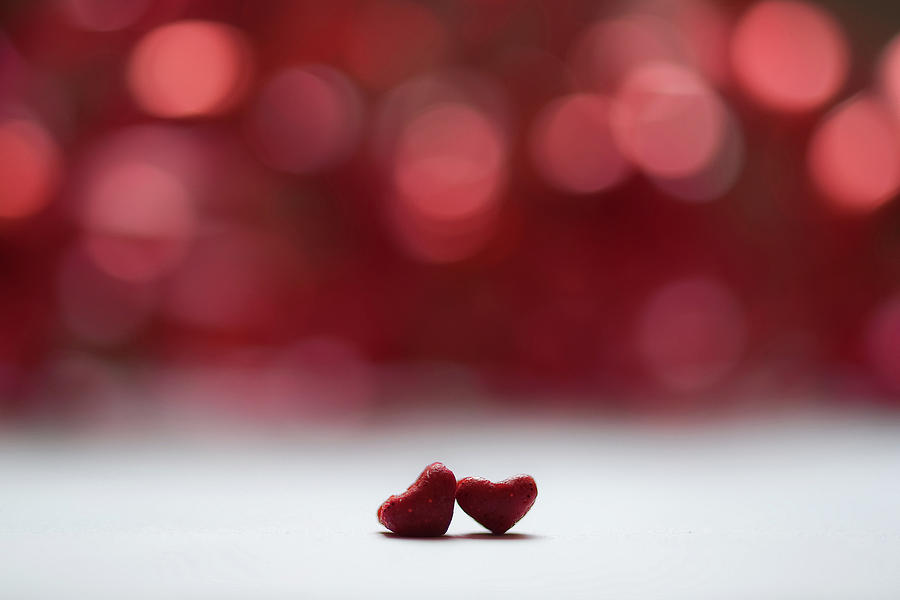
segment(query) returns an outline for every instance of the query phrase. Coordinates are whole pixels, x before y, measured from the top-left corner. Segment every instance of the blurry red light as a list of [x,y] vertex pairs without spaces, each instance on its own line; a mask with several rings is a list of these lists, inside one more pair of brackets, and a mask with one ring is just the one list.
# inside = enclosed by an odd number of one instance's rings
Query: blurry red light
[[394,174],[394,183],[401,196],[420,213],[433,218],[452,220],[466,217],[483,210],[498,199],[497,193],[503,181],[504,172],[505,148],[501,133],[487,117],[475,109],[462,105],[447,104],[438,106],[414,118],[403,133],[398,144]]
[[732,39],[731,54],[734,75],[743,88],[761,104],[773,110],[796,112],[811,110],[822,106],[838,92],[846,78],[849,62],[849,52],[846,38],[838,22],[822,8],[807,2],[768,0],[757,3],[743,15],[737,25]]
[[728,46],[731,35],[731,21],[720,4],[703,0],[680,0],[676,2],[661,0],[662,3],[675,9],[674,21],[685,40],[691,63],[708,79],[718,85],[722,85],[730,79],[730,66],[728,62]]
[[550,184],[564,191],[575,193],[589,193],[604,190],[621,182],[630,173],[630,166],[618,150],[611,133],[609,119],[610,103],[605,96],[586,94],[576,94],[556,100],[544,109],[534,128],[531,143],[532,156],[538,170]]
[[35,121],[22,119],[0,121],[0,218],[12,219],[27,217],[39,211],[48,203],[61,175],[62,159],[59,148],[44,128]]
[[[563,393],[604,391],[594,405],[632,405],[649,379],[665,401],[712,388],[736,373],[750,340],[762,350],[744,384],[836,389],[873,390],[875,380],[900,395],[898,295],[869,311],[869,302],[900,278],[900,238],[896,226],[900,188],[900,34],[887,43],[875,71],[867,61],[884,33],[868,5],[819,0],[656,0],[520,2],[513,0],[286,0],[256,3],[239,0],[15,0],[0,31],[0,268],[6,288],[0,299],[0,417],[32,409],[29,388],[75,347],[97,355],[98,378],[119,379],[122,351],[132,357],[150,387],[173,362],[213,359],[209,369],[189,367],[213,412],[226,405],[268,419],[363,415],[377,404],[372,380],[431,361],[476,373],[491,385],[522,389],[540,380]],[[725,274],[746,293],[747,306],[723,280],[677,278],[686,264]],[[722,388],[722,401],[738,404],[743,393]],[[112,409],[122,389],[110,383],[107,401]],[[73,395],[62,375],[59,407]],[[421,397],[445,385],[428,377]],[[850,97],[845,84],[872,89]],[[178,405],[182,396],[153,400]]]
[[109,167],[97,175],[86,191],[83,221],[86,231],[85,245],[89,254],[103,270],[112,275],[130,281],[149,281],[169,272],[183,257],[187,243],[193,233],[195,222],[193,202],[186,188],[175,176],[153,165],[139,162],[123,162]]
[[883,94],[888,106],[892,108],[895,117],[900,123],[900,35],[896,35],[883,51],[879,66],[879,83]]
[[498,217],[497,207],[475,214],[468,218],[456,220],[447,220],[433,219],[413,210],[401,199],[395,196],[388,199],[386,207],[386,218],[400,246],[414,259],[428,263],[451,263],[469,258],[477,254],[489,242],[496,230]]
[[809,145],[808,166],[813,181],[835,208],[851,212],[867,212],[877,208],[892,198],[900,188],[900,134],[897,123],[884,105],[875,98],[860,96],[842,104],[824,118],[815,131]]
[[129,127],[117,130],[107,136],[98,136],[88,153],[85,162],[79,166],[81,172],[73,179],[89,187],[102,178],[104,173],[126,163],[146,163],[172,175],[194,194],[204,186],[204,181],[216,167],[210,160],[210,153],[203,137],[197,134],[197,130],[169,124],[153,124]]
[[615,96],[611,114],[612,132],[623,154],[648,174],[664,177],[684,177],[697,173],[712,163],[721,149],[725,138],[726,110],[721,98],[695,72],[675,64],[658,62],[643,65],[629,74]]
[[637,346],[641,357],[653,375],[669,390],[680,392],[699,392],[719,382],[735,368],[744,349],[746,326],[743,314],[737,300],[729,289],[714,280],[698,278],[678,281],[665,286],[653,295],[641,315],[637,335]]
[[451,71],[435,73],[405,82],[391,90],[381,98],[376,109],[372,125],[370,157],[380,166],[389,172],[393,170],[399,140],[407,129],[410,122],[419,115],[430,110],[437,105],[446,104],[472,106],[498,126],[505,127],[510,114],[504,91],[497,80],[478,71],[466,69],[455,69]]
[[304,68],[293,68],[282,71],[266,84],[250,117],[249,134],[263,162],[277,170],[295,173],[309,173],[332,166],[347,158],[358,142],[362,126],[362,102],[357,91],[347,78],[334,69],[322,66],[311,66]]
[[660,189],[672,197],[691,202],[703,202],[715,200],[726,194],[736,183],[742,172],[745,161],[746,149],[744,139],[738,119],[729,111],[726,120],[724,139],[722,147],[711,163],[698,172],[682,177],[653,177],[652,181]]
[[461,259],[474,252],[488,239],[505,182],[507,153],[505,136],[486,114],[471,106],[459,103],[445,103],[436,105],[420,113],[406,124],[397,143],[392,174],[395,193],[392,209],[394,226],[399,228],[400,237],[418,258],[440,262]]
[[138,42],[130,59],[128,74],[129,87],[138,104],[147,112],[158,117],[177,118],[208,116],[223,113],[234,106],[245,90],[251,66],[247,42],[240,31],[223,23],[187,20],[165,25],[151,31]]
[[625,76],[633,70],[647,63],[660,61],[679,62],[686,58],[681,39],[671,25],[662,19],[651,15],[632,14],[617,18],[598,22],[584,31],[574,45],[570,59],[576,78],[582,85],[594,90],[611,92],[620,84]]

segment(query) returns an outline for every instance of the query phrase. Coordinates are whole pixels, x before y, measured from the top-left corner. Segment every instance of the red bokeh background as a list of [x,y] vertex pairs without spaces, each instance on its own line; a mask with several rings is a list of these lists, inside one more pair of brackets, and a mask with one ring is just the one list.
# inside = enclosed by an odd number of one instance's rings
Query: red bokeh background
[[581,0],[270,0],[51,0],[4,3],[0,38],[0,413],[7,422],[90,422],[162,415],[236,415],[267,420],[366,418],[386,408],[444,404],[464,410],[490,396],[532,410],[573,403],[593,409],[655,414],[838,403],[896,408],[900,395],[900,82],[900,15],[878,3],[823,5],[802,1],[727,2],[656,0],[610,3]]

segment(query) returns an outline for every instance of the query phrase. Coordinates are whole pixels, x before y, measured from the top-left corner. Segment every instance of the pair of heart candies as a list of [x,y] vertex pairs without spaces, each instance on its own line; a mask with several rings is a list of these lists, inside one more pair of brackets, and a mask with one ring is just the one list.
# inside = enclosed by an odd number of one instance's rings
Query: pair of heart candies
[[494,534],[500,535],[506,532],[528,512],[536,499],[537,489],[534,479],[528,475],[519,475],[497,483],[481,478],[467,477],[457,482],[453,472],[441,463],[436,462],[427,466],[417,479],[404,493],[389,497],[378,509],[378,520],[386,528],[398,535],[422,537],[440,536],[446,533],[453,515],[454,503],[458,503],[461,509]]

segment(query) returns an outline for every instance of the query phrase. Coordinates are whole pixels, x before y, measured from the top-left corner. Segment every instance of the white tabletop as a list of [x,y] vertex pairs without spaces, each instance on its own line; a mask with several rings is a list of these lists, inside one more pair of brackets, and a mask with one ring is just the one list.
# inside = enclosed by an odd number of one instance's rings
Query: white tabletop
[[[410,428],[226,435],[65,438],[6,435],[0,443],[0,597],[13,599],[104,598],[513,598],[837,599],[900,599],[900,422],[846,419],[666,428],[616,424],[529,423]],[[403,491],[427,463],[442,460],[460,477],[475,475],[498,479],[523,471],[534,476],[540,489],[534,509],[505,537],[480,536],[481,527],[458,509],[447,537],[430,540],[399,539],[382,534],[374,513],[386,496]]]

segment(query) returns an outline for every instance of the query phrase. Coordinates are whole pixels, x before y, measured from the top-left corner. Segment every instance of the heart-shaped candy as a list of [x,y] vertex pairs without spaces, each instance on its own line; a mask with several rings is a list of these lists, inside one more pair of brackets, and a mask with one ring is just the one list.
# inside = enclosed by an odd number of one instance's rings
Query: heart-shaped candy
[[530,509],[534,503],[537,495],[537,488],[534,479],[528,475],[519,475],[497,483],[481,478],[466,477],[458,482],[456,493],[456,500],[462,510],[495,535],[503,534],[522,518]]
[[379,522],[390,531],[403,536],[441,536],[447,531],[453,515],[456,486],[456,479],[451,470],[438,461],[427,466],[414,483],[402,494],[390,496],[380,507],[377,514]]

